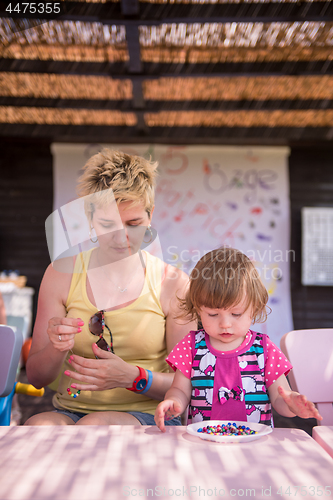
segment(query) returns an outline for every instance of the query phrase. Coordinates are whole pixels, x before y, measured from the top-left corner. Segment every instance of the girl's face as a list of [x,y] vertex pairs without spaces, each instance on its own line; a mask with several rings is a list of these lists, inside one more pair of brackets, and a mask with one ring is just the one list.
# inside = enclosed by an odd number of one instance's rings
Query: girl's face
[[251,325],[253,318],[251,311],[251,307],[245,310],[246,302],[246,297],[244,297],[240,303],[227,309],[212,309],[202,306],[200,312],[201,321],[204,329],[209,336],[211,344],[215,349],[223,351],[229,351],[239,347],[242,343]]
[[110,262],[120,260],[136,253],[140,248],[147,227],[150,223],[151,218],[146,211],[143,204],[132,206],[132,201],[117,204],[113,203],[101,208],[96,208],[93,214],[91,224],[94,228],[96,232],[101,250],[108,255]]

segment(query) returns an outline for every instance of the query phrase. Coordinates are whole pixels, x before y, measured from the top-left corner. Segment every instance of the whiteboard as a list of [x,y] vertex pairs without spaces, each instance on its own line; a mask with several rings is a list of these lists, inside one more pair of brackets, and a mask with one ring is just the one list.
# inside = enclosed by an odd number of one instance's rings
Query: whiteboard
[[325,286],[333,286],[333,208],[309,207],[302,207],[302,285]]

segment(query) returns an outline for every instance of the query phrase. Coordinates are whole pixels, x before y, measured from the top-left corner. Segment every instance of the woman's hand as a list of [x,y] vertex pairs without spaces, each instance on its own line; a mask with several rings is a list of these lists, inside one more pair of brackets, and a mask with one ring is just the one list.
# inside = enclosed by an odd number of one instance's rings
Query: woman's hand
[[155,413],[154,419],[156,424],[161,431],[165,433],[165,420],[170,420],[179,416],[182,412],[182,408],[180,403],[170,399],[168,399],[161,402],[157,407]]
[[322,418],[314,404],[310,401],[307,400],[306,396],[305,396],[293,391],[287,391],[281,386],[278,387],[278,392],[288,407],[291,412],[298,416],[302,418],[314,418],[318,420],[322,420]]
[[124,361],[116,355],[110,352],[107,352],[101,349],[94,343],[92,346],[93,353],[99,359],[88,359],[75,355],[71,355],[68,360],[74,371],[67,370],[63,373],[69,377],[80,383],[74,382],[70,387],[80,390],[98,391],[107,390],[120,387],[125,388],[131,387],[135,378],[139,375],[139,371],[137,367],[129,364]]
[[56,317],[52,317],[48,322],[47,333],[50,341],[54,348],[60,352],[64,352],[73,349],[74,345],[74,339],[76,334],[81,332],[84,322],[80,318]]

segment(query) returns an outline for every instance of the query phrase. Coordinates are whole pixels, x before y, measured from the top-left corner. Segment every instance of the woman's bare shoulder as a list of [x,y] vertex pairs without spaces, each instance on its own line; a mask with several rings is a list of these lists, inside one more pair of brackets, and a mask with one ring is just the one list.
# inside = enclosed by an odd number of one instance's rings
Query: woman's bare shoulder
[[169,313],[170,307],[178,309],[178,302],[177,298],[183,298],[185,294],[187,287],[189,283],[189,277],[184,271],[169,264],[164,264],[164,274],[162,279],[161,294],[161,304],[164,312]]
[[172,289],[175,288],[184,287],[188,284],[189,280],[189,276],[185,272],[178,268],[170,264],[164,263],[164,278],[161,283]]
[[73,261],[73,257],[67,257],[54,262],[53,262],[48,266],[44,274],[41,284],[40,290],[40,294],[46,295],[51,298],[58,298],[61,302],[65,303],[66,302],[72,278],[74,266]]

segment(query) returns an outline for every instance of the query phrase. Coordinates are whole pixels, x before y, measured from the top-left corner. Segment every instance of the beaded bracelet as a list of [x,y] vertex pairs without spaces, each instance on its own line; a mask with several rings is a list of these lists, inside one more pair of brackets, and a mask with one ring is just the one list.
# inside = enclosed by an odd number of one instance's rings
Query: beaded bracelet
[[152,384],[153,378],[152,372],[150,370],[146,370],[148,375],[148,378],[146,387],[139,393],[144,394],[150,389],[150,388]]
[[[71,377],[69,385],[70,387],[67,388],[67,392],[70,397],[75,398],[79,397],[79,396],[81,392],[81,390],[77,390],[77,392],[76,393],[72,392],[71,387],[71,383],[72,379]],[[74,354],[71,348],[70,353],[72,355]]]
[[80,395],[81,391],[79,390],[78,389],[77,393],[72,393],[71,389],[69,388],[67,388],[68,395],[74,398],[76,398]]

